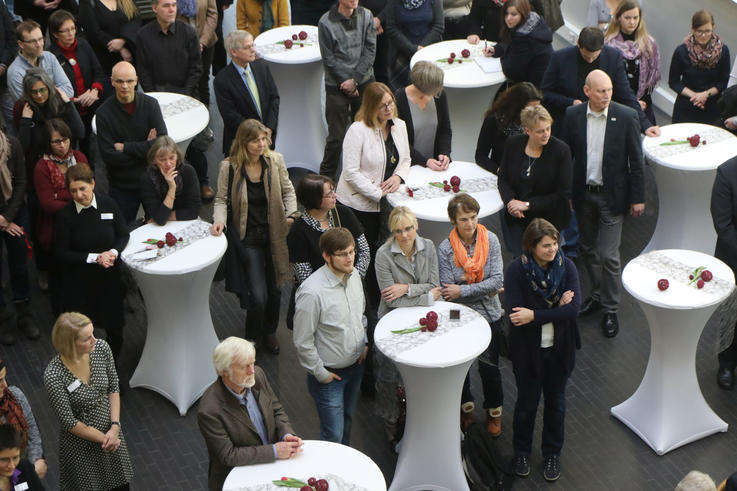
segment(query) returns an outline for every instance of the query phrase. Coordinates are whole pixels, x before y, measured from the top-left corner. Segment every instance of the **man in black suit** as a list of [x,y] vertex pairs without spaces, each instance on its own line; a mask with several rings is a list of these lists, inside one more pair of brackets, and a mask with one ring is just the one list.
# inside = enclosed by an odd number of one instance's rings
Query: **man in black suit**
[[580,234],[580,256],[592,282],[591,296],[584,301],[580,311],[582,316],[601,309],[604,313],[602,326],[605,337],[615,337],[619,329],[617,315],[621,285],[621,271],[619,249],[624,216],[627,211],[634,216],[642,215],[645,207],[644,198],[643,156],[641,146],[637,113],[631,108],[611,101],[612,81],[603,70],[593,70],[586,78],[583,88],[589,103],[570,106],[566,111],[562,136],[570,147],[574,163],[572,192],[573,206],[578,215]]
[[[737,156],[725,162],[718,167],[711,197],[711,211],[714,227],[717,233],[717,241],[714,256],[727,264],[737,276]],[[735,381],[734,371],[737,366],[737,331],[735,325],[720,326],[720,352],[718,356],[719,366],[717,377],[717,383],[722,389],[729,390],[734,389]]]
[[246,31],[238,30],[229,33],[225,39],[225,51],[230,54],[232,62],[217,74],[214,81],[215,98],[224,123],[223,138],[223,154],[228,155],[237,129],[241,122],[247,119],[255,119],[260,121],[267,127],[273,146],[276,138],[280,99],[276,85],[266,62],[262,60],[256,60],[253,36]]
[[640,130],[648,136],[658,136],[660,132],[659,126],[653,126],[645,114],[630,87],[621,54],[618,49],[604,45],[604,36],[600,28],[588,27],[581,30],[577,45],[559,50],[553,53],[541,83],[541,89],[543,93],[543,103],[554,118],[553,134],[558,136],[562,127],[564,113],[569,106],[581,104],[587,99],[583,89],[586,76],[595,69],[600,69],[609,76],[613,84],[613,97],[615,101],[630,107],[637,111]]

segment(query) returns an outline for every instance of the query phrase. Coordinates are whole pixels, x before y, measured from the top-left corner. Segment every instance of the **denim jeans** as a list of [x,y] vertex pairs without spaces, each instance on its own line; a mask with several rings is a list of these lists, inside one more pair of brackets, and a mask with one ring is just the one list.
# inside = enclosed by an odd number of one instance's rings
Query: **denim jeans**
[[[500,334],[502,330],[502,321],[499,319],[491,323],[492,337],[491,342],[487,348],[478,358],[478,368],[482,383],[482,387],[484,396],[483,409],[497,408],[503,405],[503,395],[502,380],[499,365],[499,352]],[[470,384],[470,370],[467,374],[463,385],[461,402],[464,403],[474,401],[474,397],[471,391]]]
[[532,446],[536,413],[541,393],[544,397],[543,429],[541,450],[544,456],[560,455],[564,441],[565,399],[565,393],[568,377],[564,368],[558,365],[553,357],[552,348],[545,348],[543,368],[541,378],[515,372],[515,376],[518,394],[514,412],[513,431],[513,444],[515,455],[530,455]]
[[320,440],[329,441],[349,445],[352,420],[360,394],[360,389],[364,368],[363,364],[356,363],[348,367],[329,370],[339,376],[342,380],[334,380],[326,384],[321,383],[311,374],[307,374],[307,381],[308,389],[315,402],[320,422]]

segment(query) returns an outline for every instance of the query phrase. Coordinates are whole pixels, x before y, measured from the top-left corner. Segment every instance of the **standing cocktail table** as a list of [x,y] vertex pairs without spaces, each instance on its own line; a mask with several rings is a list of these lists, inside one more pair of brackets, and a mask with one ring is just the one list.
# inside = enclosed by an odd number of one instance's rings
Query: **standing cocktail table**
[[[714,257],[699,252],[673,249],[648,252],[629,262],[622,272],[622,281],[626,290],[639,301],[649,325],[651,336],[651,348],[647,367],[641,384],[630,398],[611,409],[611,413],[641,437],[659,456],[676,448],[714,433],[727,431],[728,425],[712,411],[702,395],[696,375],[695,360],[697,345],[705,324],[721,302],[729,296],[734,286],[734,275],[728,266]],[[689,285],[689,273],[701,266],[707,267],[714,277],[699,290],[695,284]],[[665,292],[658,289],[658,279],[668,279],[670,286]]]
[[[486,320],[471,308],[456,303],[436,302],[433,307],[411,307],[394,309],[381,318],[376,327],[374,337],[376,346],[397,365],[405,387],[407,403],[406,426],[390,491],[410,490],[415,491],[468,491],[468,487],[462,467],[459,420],[462,386],[466,375],[475,358],[487,348],[491,339],[491,330]],[[408,334],[395,334],[390,331],[418,326],[418,319],[426,315],[431,309],[439,315],[439,326],[436,332],[416,332]],[[460,309],[460,321],[449,320],[450,309]]]
[[[209,234],[209,224],[199,220],[168,222],[164,227],[153,224],[145,225],[131,232],[128,244],[121,257],[131,269],[143,296],[148,320],[146,340],[141,358],[130,382],[130,387],[143,387],[158,392],[177,406],[180,414],[184,416],[188,409],[217,377],[212,361],[212,353],[218,342],[210,316],[209,293],[214,274],[227,246],[225,235],[215,237]],[[178,237],[182,236],[186,245],[156,261],[139,261],[132,254],[145,248],[147,239],[163,239],[167,231]]]

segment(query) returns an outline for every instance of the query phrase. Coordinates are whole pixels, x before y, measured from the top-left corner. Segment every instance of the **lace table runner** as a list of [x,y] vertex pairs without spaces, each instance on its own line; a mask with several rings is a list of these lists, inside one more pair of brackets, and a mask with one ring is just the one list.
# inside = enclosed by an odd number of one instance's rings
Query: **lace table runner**
[[[658,144],[647,147],[647,152],[651,158],[655,158],[659,160],[663,160],[670,157],[690,152],[697,152],[693,156],[701,155],[709,150],[711,146],[720,142],[734,138],[732,134],[720,128],[712,127],[699,132],[701,141],[707,141],[706,145],[700,143],[697,147],[693,147],[688,143],[673,145],[662,145]],[[683,140],[693,135],[685,134],[680,137],[676,140]]]
[[[176,245],[170,247],[165,245],[163,248],[157,248],[158,253],[156,257],[145,259],[136,259],[136,254],[144,250],[147,244],[141,243],[134,253],[127,253],[124,258],[128,266],[138,270],[142,270],[147,266],[196,242],[211,235],[209,223],[198,219],[198,220],[186,227],[180,230],[176,233],[172,232],[178,239],[181,237],[183,241],[177,241]],[[159,240],[165,240],[163,235]]]
[[171,102],[161,105],[162,114],[165,119],[197,108],[203,105],[194,98],[183,96]]
[[[386,337],[376,340],[376,344],[383,353],[390,358],[394,359],[400,354],[406,351],[413,349],[464,325],[479,316],[473,309],[459,304],[443,309],[434,310],[438,315],[438,327],[434,332],[426,331],[418,331],[406,334],[391,333]],[[391,330],[419,327],[419,315],[418,318],[403,325],[401,324],[393,325]],[[450,309],[457,309],[461,311],[461,318],[457,320],[450,320]],[[433,309],[428,307],[428,312]]]
[[[469,64],[474,63],[475,58],[484,56],[483,51],[483,44],[479,43],[478,45],[465,47],[457,51],[453,51],[456,55],[453,63],[448,63],[447,61],[450,56],[451,51],[448,51],[447,58],[439,58],[435,61],[437,66],[438,66],[445,71],[451,70],[455,68],[464,66],[468,63]],[[467,49],[471,52],[469,58],[464,58],[461,53],[463,49]],[[458,61],[462,61],[462,63],[458,63]]]
[[[326,479],[328,482],[330,491],[372,491],[358,485],[348,482],[339,476],[331,474],[309,476],[318,479]],[[239,491],[287,491],[291,489],[299,489],[277,486],[271,482],[265,483],[236,488]],[[295,478],[307,483],[308,478],[301,478]]]
[[[414,202],[421,200],[440,198],[449,198],[456,194],[451,191],[447,192],[442,188],[428,184],[420,187],[410,187],[413,192],[413,197],[409,197],[406,186],[401,187],[398,191],[392,193],[392,202],[394,206],[404,205],[409,202]],[[492,176],[488,177],[462,180],[459,192],[473,193],[471,192],[482,192],[496,189],[496,177]]]
[[703,288],[697,289],[696,282],[689,284],[691,281],[688,276],[697,268],[702,265],[688,265],[658,252],[654,251],[639,256],[633,260],[634,263],[665,276],[674,281],[682,283],[702,292],[717,296],[727,296],[734,289],[734,284],[715,276],[710,282],[705,282]]
[[[280,42],[276,42],[270,44],[266,44],[255,46],[259,56],[270,54],[282,53],[288,51],[295,51],[303,48],[304,47],[312,46],[319,43],[317,34],[308,34],[308,37],[304,40],[293,40],[293,46],[289,49],[286,48],[283,42],[286,38]],[[295,30],[294,34],[298,34],[300,32]],[[289,38],[291,41],[291,34]]]

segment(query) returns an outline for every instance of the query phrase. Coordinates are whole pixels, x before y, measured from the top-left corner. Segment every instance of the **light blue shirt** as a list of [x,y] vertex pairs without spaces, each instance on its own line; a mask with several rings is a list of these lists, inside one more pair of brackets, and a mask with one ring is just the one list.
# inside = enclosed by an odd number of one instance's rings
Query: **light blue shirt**
[[[38,68],[44,69],[52,79],[55,86],[63,90],[70,98],[74,97],[74,90],[67,76],[58,61],[55,55],[47,51],[43,51],[39,59],[39,63]],[[23,86],[23,79],[28,69],[36,67],[29,60],[19,53],[18,55],[8,68],[7,73],[7,81],[8,89],[13,101],[17,101],[22,96]]]
[[[236,398],[241,405],[245,406],[251,420],[256,428],[259,435],[264,445],[268,445],[268,437],[267,437],[265,424],[257,402],[251,388],[247,388],[243,396],[232,391],[226,384],[223,384]],[[278,460],[278,455],[276,445],[272,443],[272,447],[274,454],[274,458]]]

